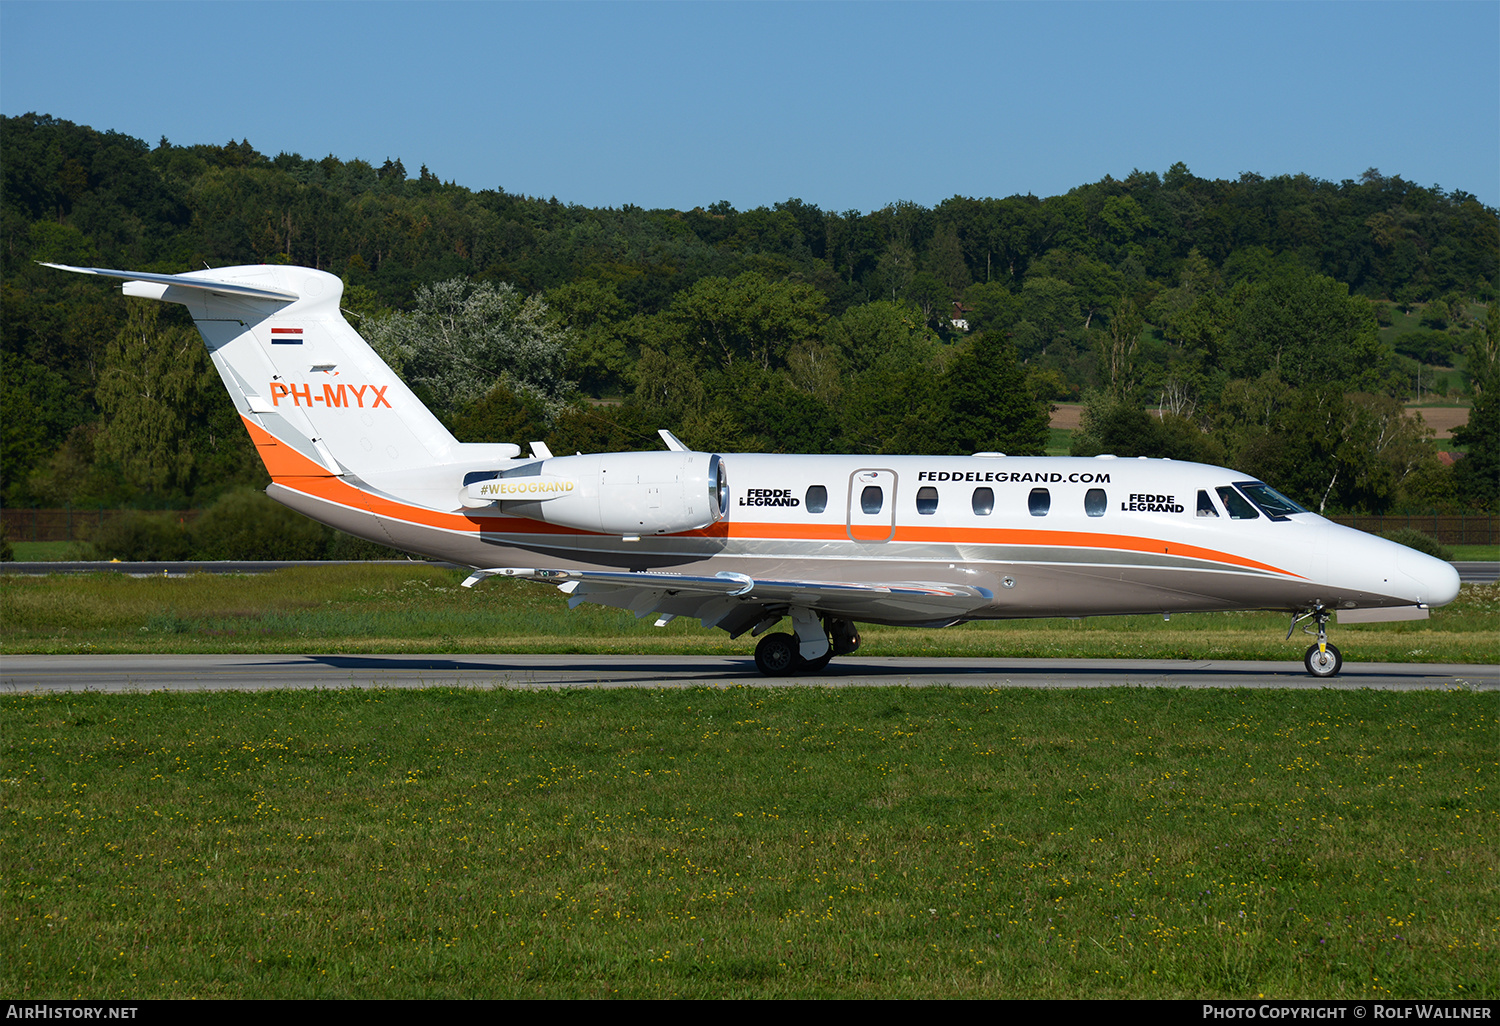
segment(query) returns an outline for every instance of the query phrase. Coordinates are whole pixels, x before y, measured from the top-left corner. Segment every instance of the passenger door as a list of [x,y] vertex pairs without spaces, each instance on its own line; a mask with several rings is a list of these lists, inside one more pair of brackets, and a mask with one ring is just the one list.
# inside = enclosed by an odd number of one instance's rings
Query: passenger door
[[897,493],[897,476],[894,470],[867,468],[857,470],[851,474],[849,481],[846,523],[850,539],[859,542],[888,542],[894,535]]

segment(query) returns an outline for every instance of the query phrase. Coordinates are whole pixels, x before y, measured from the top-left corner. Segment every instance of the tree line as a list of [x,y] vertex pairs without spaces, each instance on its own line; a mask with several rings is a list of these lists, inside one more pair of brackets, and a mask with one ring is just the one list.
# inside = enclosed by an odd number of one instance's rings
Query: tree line
[[[1300,176],[1203,180],[1181,165],[1080,186],[1059,197],[953,198],[930,208],[898,201],[878,211],[826,211],[797,199],[741,212],[725,201],[689,210],[589,208],[492,189],[473,191],[402,163],[260,154],[249,144],[150,144],[35,114],[0,121],[4,391],[0,496],[7,505],[202,505],[238,487],[264,484],[264,475],[183,310],[120,298],[94,282],[36,267],[36,261],[180,272],[207,265],[276,262],[315,266],[343,277],[349,318],[463,440],[546,441],[556,451],[649,447],[659,426],[706,450],[1043,453],[1049,403],[1087,400],[1073,452],[1172,456],[1234,465],[1329,513],[1495,509],[1499,217],[1469,194],[1419,186],[1373,171],[1337,184]],[[1437,369],[1475,405],[1469,429],[1455,440],[1469,454],[1450,469],[1400,407]]]

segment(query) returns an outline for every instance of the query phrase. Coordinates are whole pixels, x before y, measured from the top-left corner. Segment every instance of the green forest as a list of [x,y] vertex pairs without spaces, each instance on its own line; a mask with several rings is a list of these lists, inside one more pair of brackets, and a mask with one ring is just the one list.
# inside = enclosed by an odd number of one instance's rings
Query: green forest
[[[694,448],[715,451],[1044,454],[1163,456],[1234,466],[1324,513],[1496,512],[1500,472],[1500,215],[1470,194],[1419,186],[1373,169],[1338,184],[1301,175],[1203,180],[1182,164],[1081,185],[1058,197],[951,198],[931,208],[899,201],[877,211],[826,211],[797,199],[741,212],[725,201],[691,209],[594,208],[448,183],[424,166],[260,153],[250,143],[158,144],[31,113],[0,121],[3,324],[0,499],[7,506],[199,508],[268,480],[183,309],[120,297],[118,289],[39,266],[39,261],[173,273],[233,264],[291,262],[342,276],[347,317],[464,441],[545,441],[556,452],[658,448],[657,428],[669,428]],[[1440,444],[1404,408],[1413,399],[1471,405],[1469,424]],[[1047,422],[1054,402],[1084,403],[1083,423],[1060,450]]]

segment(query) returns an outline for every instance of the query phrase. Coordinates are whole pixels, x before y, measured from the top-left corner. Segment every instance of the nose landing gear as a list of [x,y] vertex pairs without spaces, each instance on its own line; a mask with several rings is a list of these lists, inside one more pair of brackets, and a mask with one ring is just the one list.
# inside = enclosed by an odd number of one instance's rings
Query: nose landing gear
[[1330,613],[1321,603],[1311,609],[1294,615],[1287,636],[1288,640],[1299,622],[1310,617],[1315,620],[1316,632],[1304,626],[1304,633],[1317,635],[1317,643],[1308,648],[1304,657],[1304,665],[1310,675],[1319,678],[1332,678],[1340,672],[1342,665],[1342,656],[1338,648],[1327,641],[1326,626]]

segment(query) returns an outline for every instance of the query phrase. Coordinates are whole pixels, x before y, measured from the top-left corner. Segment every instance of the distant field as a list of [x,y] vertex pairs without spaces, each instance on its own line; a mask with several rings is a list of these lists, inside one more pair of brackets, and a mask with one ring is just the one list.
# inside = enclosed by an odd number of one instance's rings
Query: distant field
[[[1435,439],[1450,439],[1454,429],[1467,423],[1470,410],[1468,406],[1452,405],[1431,405],[1425,404],[1410,404],[1406,407],[1409,412],[1419,415],[1434,432]],[[1083,408],[1082,404],[1056,404],[1049,422],[1055,439],[1059,431],[1073,431],[1079,427]]]
[[1046,449],[1046,456],[1066,456],[1070,454],[1073,433],[1079,427],[1082,409],[1082,404],[1059,404],[1054,406],[1050,421],[1049,438]]
[[1411,404],[1407,406],[1408,411],[1419,416],[1430,427],[1434,430],[1434,437],[1438,439],[1450,439],[1454,430],[1467,424],[1470,412],[1468,406],[1435,406]]
[[1077,429],[1080,425],[1083,408],[1082,404],[1056,404],[1050,417],[1050,425],[1053,430],[1064,430],[1071,431]]

